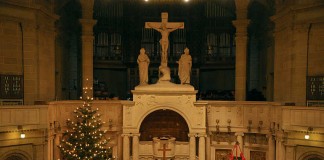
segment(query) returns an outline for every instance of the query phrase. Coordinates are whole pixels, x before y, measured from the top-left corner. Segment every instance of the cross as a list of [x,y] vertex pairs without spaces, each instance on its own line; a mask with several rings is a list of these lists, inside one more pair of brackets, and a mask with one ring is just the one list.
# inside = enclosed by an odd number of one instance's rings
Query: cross
[[171,149],[166,149],[166,144],[163,144],[163,149],[158,149],[158,151],[163,151],[163,156],[162,160],[166,160],[166,151],[171,151]]
[[[170,29],[175,28],[179,29],[177,28],[183,29],[184,27],[184,22],[168,22],[168,13],[166,12],[162,12],[161,15],[161,22],[145,22],[145,28],[160,28],[163,22],[164,23],[165,23],[167,28]],[[181,27],[179,27],[177,26],[181,25]]]
[[169,37],[170,32],[171,32],[177,29],[183,29],[184,27],[184,22],[168,22],[168,13],[166,12],[162,12],[161,15],[161,22],[145,22],[145,28],[151,28],[156,30],[161,33],[161,36],[160,43],[162,51],[161,58],[161,65],[163,66],[167,66],[167,53],[169,42],[168,35]]

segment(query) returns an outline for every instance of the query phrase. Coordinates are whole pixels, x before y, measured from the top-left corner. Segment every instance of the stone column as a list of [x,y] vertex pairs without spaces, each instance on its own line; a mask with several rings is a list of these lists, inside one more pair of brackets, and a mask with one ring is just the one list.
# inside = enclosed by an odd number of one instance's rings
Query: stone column
[[279,147],[281,146],[280,139],[279,141],[276,137],[276,160],[278,159],[279,160],[280,158],[280,152],[281,148]]
[[246,70],[247,48],[247,28],[249,24],[249,20],[247,18],[247,7],[249,3],[249,0],[235,0],[237,20],[234,20],[233,23],[236,28],[236,35],[235,39],[236,43],[236,56],[235,77],[235,100],[238,101],[242,101],[246,100]]
[[196,139],[195,134],[191,134],[187,135],[189,136],[189,160],[196,160]]
[[285,158],[286,160],[286,149],[285,144],[283,138],[281,141],[281,145],[280,149],[281,147],[280,156],[281,154],[280,159],[284,160]]
[[205,151],[206,153],[205,146],[205,135],[200,135],[199,140],[199,160],[205,160]]
[[283,144],[284,136],[282,132],[280,132],[276,134],[276,159],[281,160],[285,159],[285,149]]
[[133,153],[132,158],[133,156],[132,160],[139,160],[139,138],[140,134],[133,134],[133,144],[132,149],[133,147],[132,151],[133,149]]
[[93,20],[93,10],[94,0],[80,0],[81,5],[82,9],[82,19],[80,19],[80,21],[82,29],[82,34],[81,38],[82,44],[82,84],[83,90],[85,90],[88,92],[83,91],[83,95],[82,95],[84,99],[88,97],[91,98],[93,97],[93,89],[92,91],[93,83],[93,42],[94,38],[93,33],[93,27],[96,23],[96,20]]
[[209,133],[206,137],[206,159],[209,160],[211,159],[211,133]]
[[47,149],[47,159],[49,160],[53,160],[54,155],[53,152],[54,151],[53,147],[54,141],[54,137],[53,136],[49,136],[48,138]]
[[60,159],[61,158],[60,153],[60,151],[58,147],[56,146],[60,145],[60,140],[62,136],[61,134],[56,134],[54,137],[54,141],[53,152],[53,156],[54,160]]
[[116,159],[123,159],[123,138],[118,132],[118,137],[117,141],[118,141],[117,151],[117,155]]
[[275,160],[275,142],[273,138],[272,134],[268,134],[268,142],[269,150],[268,159],[271,160]]
[[124,134],[123,137],[123,160],[129,160],[130,158],[130,153],[129,146],[130,148],[129,144],[130,146],[129,142],[130,144],[129,140],[129,136],[128,134]]

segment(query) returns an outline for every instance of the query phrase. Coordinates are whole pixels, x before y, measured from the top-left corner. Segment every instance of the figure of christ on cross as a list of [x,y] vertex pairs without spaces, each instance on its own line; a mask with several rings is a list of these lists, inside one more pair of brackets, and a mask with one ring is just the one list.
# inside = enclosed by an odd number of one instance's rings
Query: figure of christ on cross
[[161,33],[161,38],[159,42],[160,42],[162,52],[161,55],[161,65],[165,67],[167,66],[168,60],[167,54],[169,43],[169,39],[168,37],[171,32],[177,29],[183,29],[184,27],[184,22],[168,22],[168,13],[166,12],[162,12],[161,15],[162,21],[160,22],[146,22],[145,24],[145,28],[151,28],[156,30]]
[[163,149],[158,149],[158,151],[163,151],[163,155],[162,160],[166,160],[166,151],[171,151],[171,149],[166,149],[166,144],[163,144]]

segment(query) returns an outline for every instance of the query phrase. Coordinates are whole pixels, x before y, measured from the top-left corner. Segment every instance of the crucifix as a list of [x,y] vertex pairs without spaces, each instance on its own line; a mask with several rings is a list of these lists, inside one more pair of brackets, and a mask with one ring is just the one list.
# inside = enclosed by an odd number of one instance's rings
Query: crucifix
[[163,144],[163,149],[158,149],[158,151],[163,151],[163,156],[162,160],[166,160],[166,151],[171,151],[171,149],[166,149],[166,144]]
[[161,66],[166,67],[167,67],[167,60],[168,60],[167,56],[167,52],[169,44],[169,39],[168,37],[170,33],[171,32],[177,29],[183,29],[184,27],[184,22],[168,22],[168,13],[166,12],[162,12],[161,15],[162,22],[145,22],[145,28],[151,28],[161,33],[161,38],[159,42],[160,42],[162,52],[161,55]]

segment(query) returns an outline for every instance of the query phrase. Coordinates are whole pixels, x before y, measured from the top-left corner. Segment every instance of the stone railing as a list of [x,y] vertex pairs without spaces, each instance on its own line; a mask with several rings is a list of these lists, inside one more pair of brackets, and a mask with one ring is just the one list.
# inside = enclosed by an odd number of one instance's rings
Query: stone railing
[[282,115],[283,129],[289,131],[306,131],[309,127],[313,128],[313,131],[321,133],[324,133],[324,108],[320,107],[314,107],[294,106],[285,106],[283,107],[282,108]]
[[[96,100],[92,101],[92,106],[93,110],[98,108],[98,113],[102,115],[101,118],[103,122],[105,122],[103,128],[112,131],[116,131],[121,129],[122,127],[122,106],[119,100],[101,100],[97,101]],[[61,127],[65,128],[66,124],[66,120],[69,119],[73,120],[75,117],[74,113],[73,115],[74,110],[78,107],[80,107],[84,104],[82,100],[69,100],[67,101],[54,101],[49,103],[49,112],[48,118],[49,122],[55,123],[54,122],[54,121],[59,123]]]
[[207,101],[207,116],[208,126],[210,131],[231,132],[254,132],[265,133],[265,134],[269,132],[270,128],[277,126],[281,127],[282,124],[281,119],[282,112],[281,107],[282,107],[279,103],[269,102],[242,101],[241,101]]
[[[227,131],[229,125],[232,132],[248,132],[250,127],[250,132],[259,132],[267,133],[271,129],[281,129],[295,131],[293,130],[300,131],[307,130],[308,127],[312,127],[318,132],[324,133],[324,108],[318,107],[294,106],[283,106],[278,103],[271,102],[223,101],[197,101],[200,102],[205,102],[207,105],[207,125],[210,131],[216,131],[217,124],[221,132],[222,131]],[[77,107],[82,106],[83,101],[56,101],[54,102],[50,102],[49,105],[26,105],[0,106],[0,132],[7,131],[13,131],[17,130],[17,125],[22,125],[24,129],[35,129],[48,128],[50,123],[56,121],[60,123],[62,127],[65,126],[66,119],[74,117],[73,112]],[[99,109],[99,113],[102,114],[102,120],[106,122],[104,127],[108,127],[112,130],[119,130],[122,126],[122,106],[121,101],[116,100],[116,101],[93,101],[93,107]]]
[[46,105],[20,105],[16,106],[0,106],[0,132],[6,132],[17,131],[18,129],[18,125],[23,127],[21,128],[24,130],[44,129],[47,128],[48,114],[47,116],[48,110],[48,106]]

